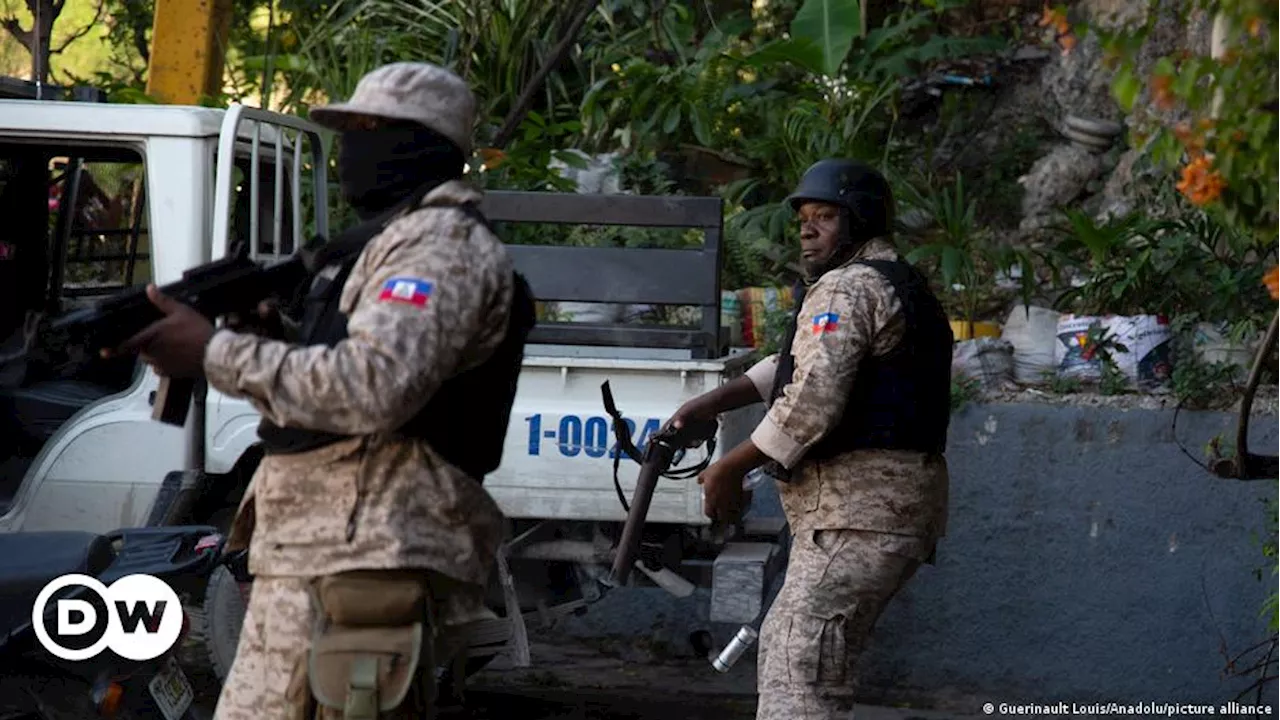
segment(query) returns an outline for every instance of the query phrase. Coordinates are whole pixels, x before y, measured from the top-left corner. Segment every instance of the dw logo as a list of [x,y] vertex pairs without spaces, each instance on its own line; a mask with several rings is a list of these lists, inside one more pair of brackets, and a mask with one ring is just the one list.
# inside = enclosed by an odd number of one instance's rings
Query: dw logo
[[[36,598],[32,611],[33,628],[42,646],[57,658],[72,661],[89,659],[108,649],[123,658],[138,661],[151,660],[164,654],[176,643],[182,631],[183,615],[179,597],[165,582],[153,576],[138,574],[122,577],[108,587],[91,576],[73,574],[59,577],[47,584]],[[84,589],[75,597],[58,599],[54,604],[55,613],[45,612],[52,596],[60,590],[77,586]]]

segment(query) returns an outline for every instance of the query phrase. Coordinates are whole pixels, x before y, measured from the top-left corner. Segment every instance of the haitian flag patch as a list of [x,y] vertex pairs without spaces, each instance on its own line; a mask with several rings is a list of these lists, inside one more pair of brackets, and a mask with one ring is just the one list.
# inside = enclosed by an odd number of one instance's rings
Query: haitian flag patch
[[838,329],[839,315],[835,313],[829,312],[814,316],[812,328],[814,334],[821,334],[834,332]]
[[433,282],[416,278],[398,277],[387,280],[378,298],[380,302],[404,303],[420,307],[425,307],[433,291]]

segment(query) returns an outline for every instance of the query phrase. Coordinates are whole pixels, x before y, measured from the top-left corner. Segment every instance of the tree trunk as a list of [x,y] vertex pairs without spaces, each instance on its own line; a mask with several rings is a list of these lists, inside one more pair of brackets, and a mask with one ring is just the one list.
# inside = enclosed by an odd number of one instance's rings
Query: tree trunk
[[51,75],[50,67],[52,27],[63,9],[66,0],[26,0],[26,4],[34,19],[30,29],[23,28],[16,17],[0,18],[0,25],[32,55],[32,79],[37,82],[48,84]]

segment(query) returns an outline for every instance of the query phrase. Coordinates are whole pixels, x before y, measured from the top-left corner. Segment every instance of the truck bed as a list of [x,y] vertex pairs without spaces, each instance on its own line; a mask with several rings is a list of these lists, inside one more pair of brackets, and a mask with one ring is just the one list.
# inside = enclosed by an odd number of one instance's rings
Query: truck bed
[[[577,357],[559,347],[530,346],[525,357],[504,449],[502,466],[486,478],[485,486],[508,517],[621,522],[626,518],[612,481],[613,454],[617,453],[609,417],[602,406],[601,383],[609,381],[617,406],[633,428],[632,440],[638,448],[685,401],[741,375],[757,357],[754,351],[743,349],[717,359],[684,359],[653,357],[625,357],[620,348],[603,349],[592,357]],[[708,522],[702,512],[702,491],[695,481],[664,480],[658,487],[648,517],[649,522],[700,525]],[[746,438],[764,413],[762,404],[723,415],[715,456]],[[623,454],[619,475],[623,491],[630,499],[639,466]],[[696,463],[703,455],[695,450],[680,466]]]

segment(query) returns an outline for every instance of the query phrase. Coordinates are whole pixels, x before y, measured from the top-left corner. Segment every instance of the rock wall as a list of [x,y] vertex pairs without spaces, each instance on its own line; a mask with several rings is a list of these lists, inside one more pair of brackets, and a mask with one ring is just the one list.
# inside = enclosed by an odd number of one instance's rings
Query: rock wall
[[[1080,206],[1097,215],[1123,215],[1138,209],[1158,211],[1152,204],[1154,187],[1169,171],[1144,165],[1142,147],[1130,147],[1127,132],[1155,118],[1145,93],[1139,98],[1133,114],[1126,116],[1110,94],[1114,71],[1108,64],[1098,37],[1090,32],[1069,52],[1053,52],[1045,62],[1035,85],[1046,99],[1036,107],[1062,138],[1028,169],[1020,181],[1024,189],[1021,229],[1030,232],[1045,227],[1060,206]],[[1212,22],[1205,16],[1193,16],[1189,23],[1182,18],[1189,0],[1156,0],[1150,3],[1115,0],[1080,0],[1069,9],[1068,18],[1109,30],[1142,25],[1151,20],[1152,28],[1136,59],[1138,77],[1147,78],[1157,59],[1185,50],[1197,53],[1208,53]],[[1118,134],[1110,145],[1088,142],[1090,138],[1078,130],[1092,128]]]

